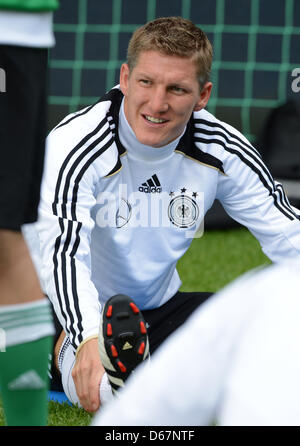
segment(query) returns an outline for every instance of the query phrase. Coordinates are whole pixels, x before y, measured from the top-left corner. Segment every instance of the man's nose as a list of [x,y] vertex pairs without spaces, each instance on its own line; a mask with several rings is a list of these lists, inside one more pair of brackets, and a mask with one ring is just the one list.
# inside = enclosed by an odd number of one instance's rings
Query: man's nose
[[156,113],[162,114],[160,113],[164,113],[169,110],[168,109],[169,107],[167,97],[167,93],[163,87],[157,87],[151,91],[150,103],[151,107],[151,111],[154,115]]

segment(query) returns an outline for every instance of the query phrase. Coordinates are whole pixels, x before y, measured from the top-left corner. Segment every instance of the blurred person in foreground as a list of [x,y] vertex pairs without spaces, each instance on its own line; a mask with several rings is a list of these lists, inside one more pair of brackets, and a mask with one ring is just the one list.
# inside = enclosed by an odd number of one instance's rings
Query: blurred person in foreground
[[47,72],[48,50],[54,43],[52,24],[52,11],[58,7],[58,0],[0,0],[0,61],[2,88],[0,94],[0,151],[1,155],[0,172],[0,366],[0,391],[7,425],[45,425],[47,421],[47,404],[49,381],[48,374],[48,357],[52,350],[52,336],[54,331],[50,306],[42,291],[39,280],[22,233],[23,225],[35,222],[37,217],[45,150],[47,97]]
[[98,412],[91,423],[95,426],[178,426],[182,425],[263,426],[300,426],[300,389],[299,385],[300,363],[300,327],[299,323],[300,311],[299,289],[300,285],[300,261],[289,261],[248,273],[217,293],[194,312],[187,322],[174,333],[157,351],[150,362],[140,367],[113,401]]

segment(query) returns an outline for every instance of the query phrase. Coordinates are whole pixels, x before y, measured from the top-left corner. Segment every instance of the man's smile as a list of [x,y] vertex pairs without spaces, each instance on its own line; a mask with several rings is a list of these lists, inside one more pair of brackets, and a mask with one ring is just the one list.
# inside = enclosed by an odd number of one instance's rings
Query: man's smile
[[151,123],[158,124],[162,124],[168,122],[168,120],[160,118],[158,118],[148,115],[142,114],[144,115],[142,115],[145,120]]

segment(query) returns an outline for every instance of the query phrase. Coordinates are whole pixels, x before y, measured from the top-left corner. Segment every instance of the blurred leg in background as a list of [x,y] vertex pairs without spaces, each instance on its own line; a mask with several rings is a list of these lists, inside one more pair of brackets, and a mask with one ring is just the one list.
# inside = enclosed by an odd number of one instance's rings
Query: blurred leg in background
[[[22,225],[36,222],[40,193],[40,186],[43,170],[46,130],[48,46],[54,41],[52,33],[52,12],[38,13],[4,11],[0,10],[0,63],[2,79],[0,101],[0,266],[0,392],[7,425],[46,425],[47,421],[48,389],[49,385],[48,372],[48,359],[52,349],[53,323],[48,300],[44,297],[36,271],[22,234]],[[57,4],[56,0],[48,0],[49,11]],[[18,45],[18,39],[23,41]],[[34,28],[35,35],[31,36]]]

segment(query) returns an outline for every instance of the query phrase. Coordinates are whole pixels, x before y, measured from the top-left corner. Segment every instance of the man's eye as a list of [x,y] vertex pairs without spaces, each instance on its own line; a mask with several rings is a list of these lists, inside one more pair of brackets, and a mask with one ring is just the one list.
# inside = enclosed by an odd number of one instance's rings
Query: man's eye
[[171,86],[171,88],[170,89],[176,93],[182,94],[186,91],[184,89],[180,87],[175,85],[176,86]]
[[150,85],[150,81],[145,79],[140,79],[140,83],[144,85]]

